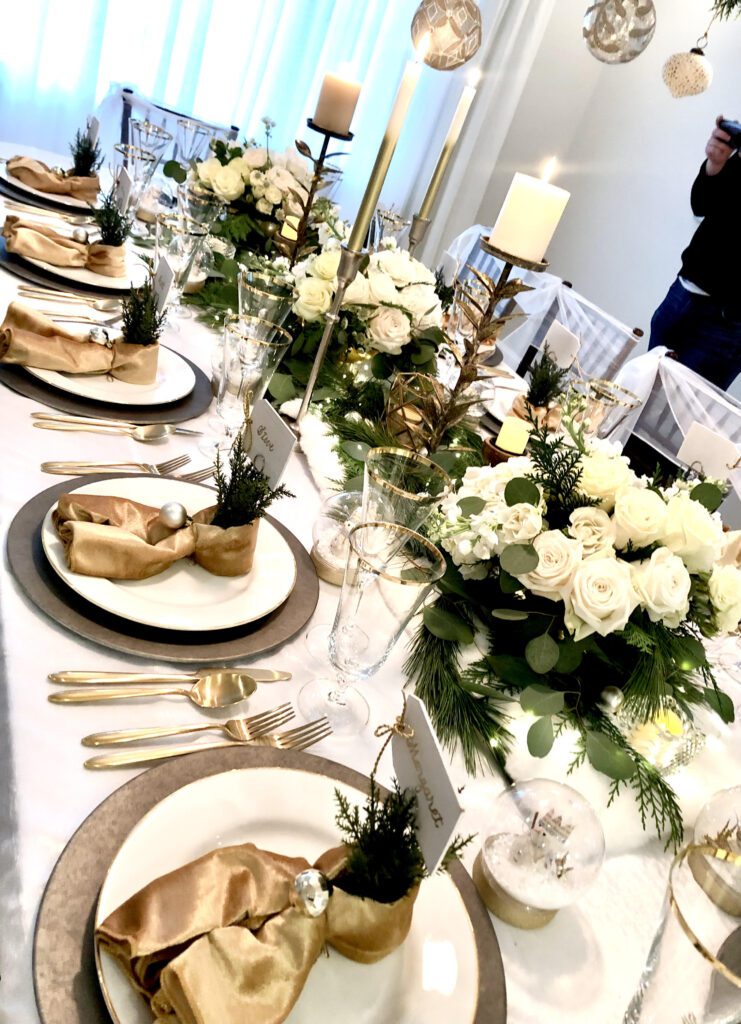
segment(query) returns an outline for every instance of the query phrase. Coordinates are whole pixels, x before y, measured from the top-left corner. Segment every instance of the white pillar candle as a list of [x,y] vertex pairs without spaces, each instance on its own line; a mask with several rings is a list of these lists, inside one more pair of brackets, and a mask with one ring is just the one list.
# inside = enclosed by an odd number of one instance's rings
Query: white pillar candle
[[496,446],[501,450],[511,454],[520,455],[525,451],[533,425],[515,416],[506,416],[502,422],[502,426],[495,442]]
[[549,355],[560,369],[568,369],[573,364],[580,347],[580,339],[555,319],[543,339],[542,349],[544,352],[547,345]]
[[298,237],[297,229],[301,219],[295,215],[287,215],[281,229],[280,233],[282,237],[290,241],[296,241]]
[[476,93],[476,89],[469,85],[464,88],[437,163],[421,206],[419,212],[419,217],[423,219],[429,218],[432,207],[454,148],[456,145]]
[[313,119],[317,126],[338,135],[348,135],[361,89],[361,83],[329,71],[324,77]]
[[515,175],[489,239],[492,246],[510,255],[532,262],[542,261],[570,197],[570,193],[542,179],[535,178],[518,172]]

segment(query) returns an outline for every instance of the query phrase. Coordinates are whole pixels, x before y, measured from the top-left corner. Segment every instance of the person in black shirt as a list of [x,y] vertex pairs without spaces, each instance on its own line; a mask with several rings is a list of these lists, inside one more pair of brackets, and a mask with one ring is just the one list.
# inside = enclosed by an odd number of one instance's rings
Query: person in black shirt
[[728,144],[731,137],[716,125],[706,147],[706,158],[692,187],[691,202],[693,213],[703,219],[683,255],[680,274],[652,318],[649,348],[665,346],[674,352],[680,361],[722,389],[729,388],[741,370],[741,155]]

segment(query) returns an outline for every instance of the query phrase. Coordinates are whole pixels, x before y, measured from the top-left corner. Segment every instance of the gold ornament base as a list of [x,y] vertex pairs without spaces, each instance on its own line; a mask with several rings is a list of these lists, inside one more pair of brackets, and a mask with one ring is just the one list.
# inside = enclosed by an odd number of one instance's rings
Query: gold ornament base
[[734,888],[715,871],[708,862],[706,855],[693,849],[688,855],[687,861],[695,880],[711,900],[724,912],[735,917],[741,917],[741,892]]
[[549,910],[532,907],[513,898],[490,876],[484,873],[481,850],[473,864],[472,877],[481,898],[489,910],[500,919],[515,927],[528,930],[538,929],[546,925],[555,917],[557,910]]
[[310,553],[310,556],[319,578],[333,585],[341,586],[344,578],[344,567],[340,568],[324,559],[318,552],[314,544]]

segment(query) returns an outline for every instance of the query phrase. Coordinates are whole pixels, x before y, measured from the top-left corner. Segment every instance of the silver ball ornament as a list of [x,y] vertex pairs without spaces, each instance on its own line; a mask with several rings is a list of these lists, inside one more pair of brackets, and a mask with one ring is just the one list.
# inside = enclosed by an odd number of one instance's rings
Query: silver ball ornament
[[75,227],[72,232],[72,239],[78,243],[87,244],[89,237],[89,233],[87,229],[83,227]]
[[66,177],[66,171],[60,166],[56,165],[51,168],[51,171],[53,174],[63,178]]
[[188,517],[187,510],[180,502],[166,502],[160,509],[159,518],[162,523],[169,528],[174,529],[179,529],[186,524]]
[[113,343],[108,332],[105,328],[98,326],[92,326],[88,333],[88,340],[90,341],[111,348]]
[[599,705],[604,712],[613,713],[617,712],[624,702],[625,697],[623,692],[618,686],[607,686],[601,691]]
[[329,879],[319,870],[312,868],[299,873],[294,880],[294,889],[296,896],[296,901],[299,908],[306,916],[314,918],[320,916],[326,911],[332,891],[332,885]]

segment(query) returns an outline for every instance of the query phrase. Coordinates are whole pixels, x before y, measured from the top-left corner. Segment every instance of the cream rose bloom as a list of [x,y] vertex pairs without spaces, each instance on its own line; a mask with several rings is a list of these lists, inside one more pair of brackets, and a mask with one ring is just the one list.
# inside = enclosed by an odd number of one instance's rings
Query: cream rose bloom
[[279,188],[274,185],[268,185],[265,190],[265,199],[273,205],[277,205],[281,203],[283,195]]
[[539,510],[532,505],[525,503],[519,503],[511,506],[504,506],[501,516],[500,528],[497,532],[501,546],[526,543],[537,537],[543,526],[542,516]]
[[248,147],[243,151],[242,158],[247,165],[252,168],[260,168],[264,166],[267,161],[267,150],[263,147]]
[[433,273],[423,264],[409,256],[408,251],[394,248],[376,253],[371,259],[371,264],[379,267],[392,278],[395,284],[400,287],[417,283],[434,284],[435,278]]
[[329,310],[333,296],[330,284],[322,279],[314,277],[305,277],[297,282],[296,289],[297,295],[292,308],[294,313],[306,321],[315,321]]
[[594,450],[584,455],[581,460],[582,474],[577,488],[587,496],[598,500],[601,508],[609,512],[614,506],[616,493],[634,479],[634,474],[626,457],[599,450]]
[[661,547],[653,552],[650,559],[631,564],[634,587],[639,597],[641,606],[645,609],[653,622],[661,622],[669,628],[677,628],[686,617],[689,610],[689,597],[691,585],[691,578],[682,560],[665,547]]
[[235,157],[230,160],[227,166],[231,167],[239,172],[244,182],[249,181],[252,170],[241,155],[240,157]]
[[630,541],[635,549],[651,544],[664,535],[667,519],[667,504],[655,491],[635,486],[628,486],[621,489],[616,495],[613,515],[616,527],[616,546],[621,549],[626,548]]
[[551,529],[534,538],[533,545],[539,557],[539,563],[536,569],[518,577],[527,589],[539,596],[555,601],[561,600],[570,590],[573,576],[583,557],[582,547],[581,543],[566,536],[560,531]]
[[273,165],[265,172],[267,181],[282,191],[280,192],[286,192],[290,189],[301,190],[301,185],[296,179],[290,171],[283,167]]
[[630,563],[614,558],[592,558],[580,563],[574,574],[571,589],[565,600],[564,623],[577,642],[596,632],[602,637],[623,628],[640,601],[633,585]]
[[741,618],[741,570],[731,565],[717,565],[713,568],[708,585],[710,595],[715,611],[716,624],[722,632],[733,632],[737,627]]
[[371,266],[367,274],[370,296],[373,301],[379,304],[385,303],[392,304],[399,304],[399,294],[392,279],[385,273]]
[[214,192],[218,197],[226,202],[229,202],[240,197],[244,192],[244,180],[239,170],[228,165],[220,167],[213,175],[211,186]]
[[341,251],[337,249],[322,252],[316,255],[309,265],[309,273],[314,276],[321,278],[328,281],[334,281],[336,277],[341,255]]
[[411,336],[409,320],[406,314],[399,309],[387,307],[381,307],[377,313],[370,319],[368,327],[372,345],[377,351],[393,355],[399,355],[404,345],[409,341]]
[[360,305],[366,305],[371,303],[370,289],[368,281],[364,274],[357,274],[345,291],[343,302],[343,306]]
[[201,182],[210,187],[212,186],[214,175],[221,169],[222,165],[217,158],[212,157],[204,161],[196,164],[196,168],[198,176]]
[[399,303],[411,313],[415,327],[422,329],[433,326],[442,326],[442,306],[433,286],[426,284],[414,284],[402,289],[399,295]]
[[683,492],[670,499],[667,508],[667,521],[665,531],[661,538],[663,544],[673,552],[681,557],[690,572],[709,572],[721,556],[723,544],[723,532],[720,520],[709,512],[701,503],[690,498],[689,493]]
[[600,554],[611,555],[614,550],[616,527],[614,521],[604,510],[594,507],[585,507],[574,510],[570,516],[569,534],[575,539],[581,542],[585,558]]

